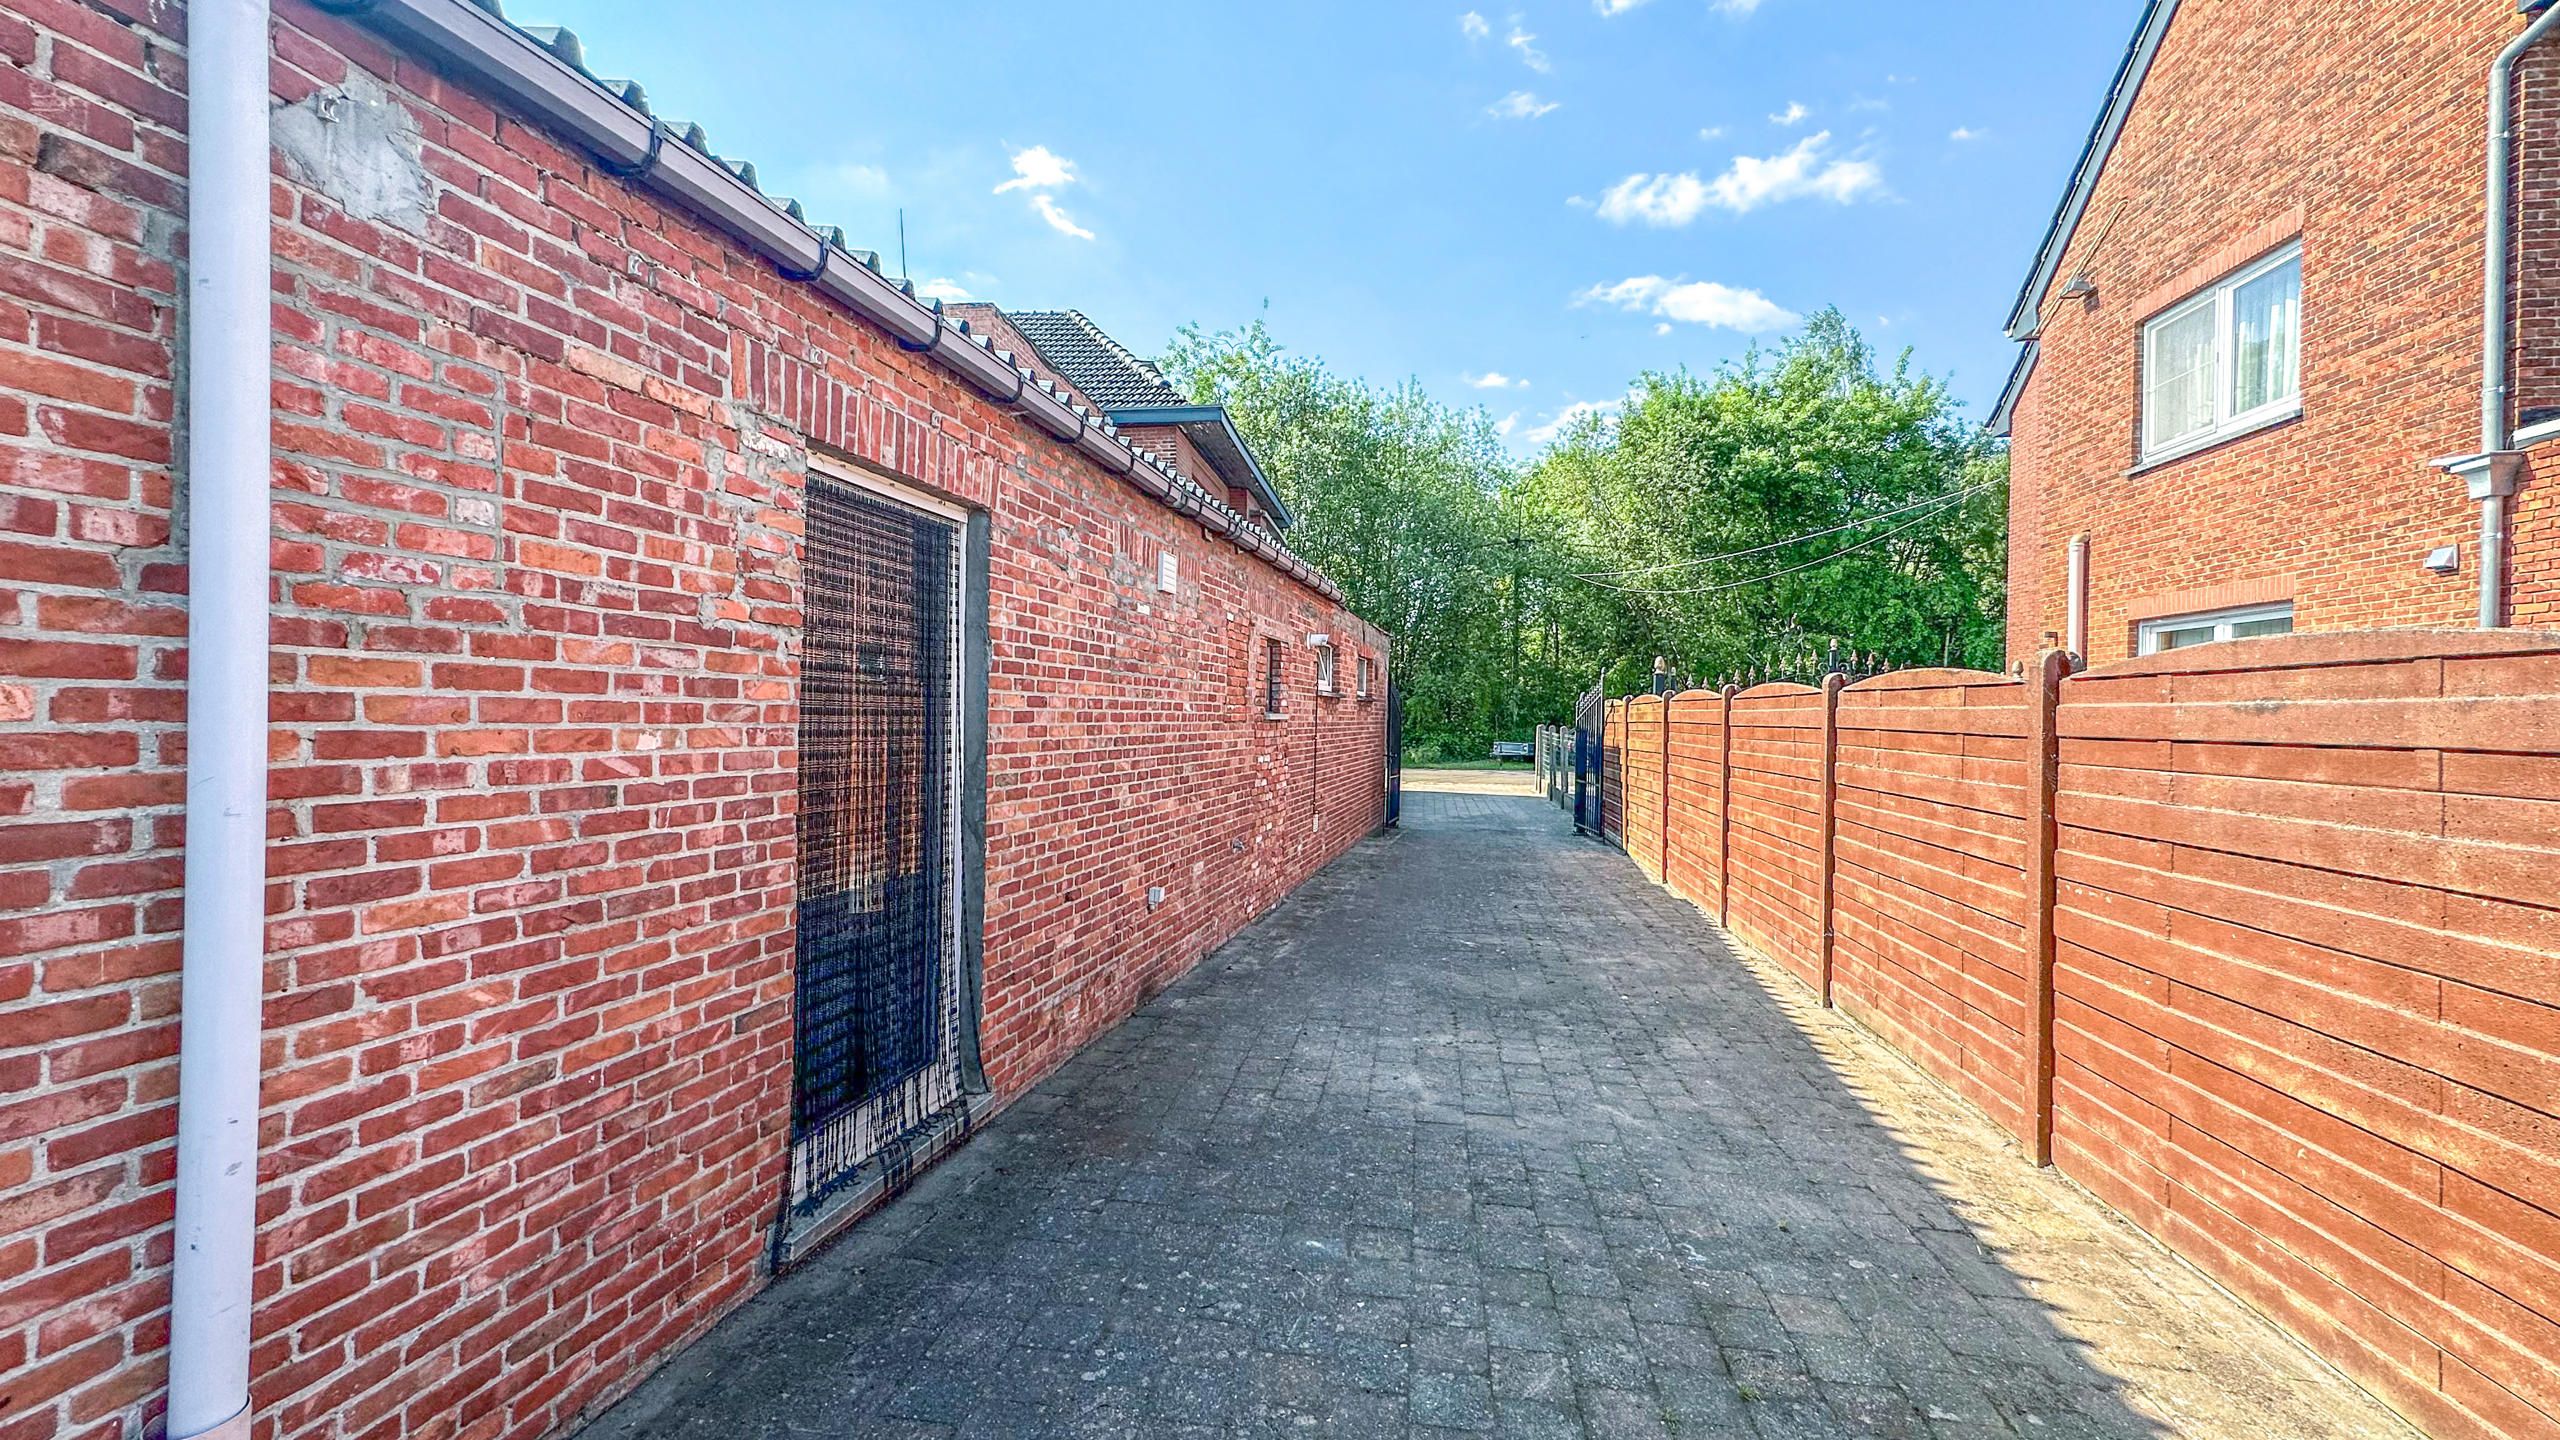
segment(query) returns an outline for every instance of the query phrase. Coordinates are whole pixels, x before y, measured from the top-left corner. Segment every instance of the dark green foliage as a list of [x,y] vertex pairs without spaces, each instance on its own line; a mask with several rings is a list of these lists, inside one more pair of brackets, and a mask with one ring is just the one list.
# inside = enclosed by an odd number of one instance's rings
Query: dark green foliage
[[1591,416],[1524,469],[1507,457],[1486,415],[1439,406],[1412,383],[1388,391],[1333,375],[1316,358],[1285,354],[1258,322],[1238,332],[1180,334],[1164,368],[1194,398],[1226,403],[1300,522],[1289,541],[1342,585],[1352,608],[1391,634],[1390,663],[1405,691],[1408,739],[1417,752],[1463,758],[1570,715],[1573,696],[1604,674],[1613,694],[1645,688],[1657,653],[1680,673],[1709,680],[1798,664],[1835,646],[1902,666],[2001,663],[2006,455],[1958,416],[1945,387],[1899,362],[1887,373],[1837,312],[1825,312],[1782,348],[1701,377],[1684,371],[1643,376],[1615,421]]

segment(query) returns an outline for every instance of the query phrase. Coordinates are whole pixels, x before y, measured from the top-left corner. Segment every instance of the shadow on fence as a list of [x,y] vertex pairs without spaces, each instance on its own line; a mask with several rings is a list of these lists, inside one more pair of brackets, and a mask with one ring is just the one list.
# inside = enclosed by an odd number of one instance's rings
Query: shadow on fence
[[2270,1315],[2431,1432],[2521,1437],[2560,1434],[2560,634],[2390,632],[2251,640],[2138,659],[2073,676],[2057,653],[2022,678],[1940,669],[1607,700],[1575,745],[1598,761],[1570,790],[1596,795],[1597,828],[1647,875],[1716,916],[1732,935],[1899,1049],[2021,1141]]

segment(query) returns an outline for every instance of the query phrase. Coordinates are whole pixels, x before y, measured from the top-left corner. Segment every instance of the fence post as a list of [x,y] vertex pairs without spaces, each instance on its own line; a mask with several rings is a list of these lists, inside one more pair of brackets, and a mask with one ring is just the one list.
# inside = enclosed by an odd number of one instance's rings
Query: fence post
[[1821,687],[1823,703],[1820,809],[1821,838],[1819,988],[1822,1003],[1826,1009],[1834,1006],[1835,878],[1836,874],[1838,715],[1839,697],[1847,678],[1836,671],[1824,676]]
[[1719,810],[1719,869],[1717,887],[1719,924],[1729,924],[1730,914],[1729,898],[1731,870],[1730,847],[1732,832],[1732,768],[1734,701],[1739,692],[1739,686],[1729,683],[1721,687]]
[[1666,889],[1672,888],[1670,861],[1672,825],[1670,778],[1672,723],[1672,703],[1677,691],[1665,692],[1662,702],[1659,764],[1660,800],[1658,811],[1660,819],[1659,874],[1661,882]]
[[2026,1148],[2032,1163],[2040,1167],[2052,1164],[2054,1062],[2055,956],[2054,915],[2056,900],[2054,864],[2057,845],[2056,802],[2058,787],[2058,710],[2063,681],[2073,670],[2073,656],[2062,650],[2045,650],[2031,676],[2026,875],[2028,998],[2025,1089]]

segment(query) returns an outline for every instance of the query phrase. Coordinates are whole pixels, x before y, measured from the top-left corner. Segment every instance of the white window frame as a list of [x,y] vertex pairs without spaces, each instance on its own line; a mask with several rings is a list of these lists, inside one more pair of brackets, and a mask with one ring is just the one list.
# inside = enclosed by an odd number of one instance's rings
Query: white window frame
[[1363,700],[1371,699],[1372,689],[1372,658],[1365,653],[1357,656],[1356,669],[1356,698]]
[[1316,693],[1322,696],[1333,696],[1337,695],[1337,652],[1331,644],[1313,646],[1316,652]]
[[[2232,411],[2235,374],[2234,297],[2239,289],[2290,263],[2298,265],[2302,258],[2302,242],[2294,241],[2218,281],[2195,296],[2148,319],[2142,327],[2139,434],[2142,465],[2158,464],[2293,418],[2302,413],[2303,347],[2307,301],[2295,317],[2294,393],[2245,411]],[[2214,363],[2212,385],[2214,425],[2155,447],[2151,446],[2151,384],[2155,369],[2155,340],[2164,329],[2209,307],[2215,315]]]
[[2137,654],[2145,656],[2164,653],[2159,642],[2170,632],[2211,624],[2215,630],[2213,643],[2227,642],[2235,638],[2233,631],[2240,624],[2278,618],[2290,621],[2295,613],[2291,600],[2218,610],[2162,617],[2140,622],[2137,632]]

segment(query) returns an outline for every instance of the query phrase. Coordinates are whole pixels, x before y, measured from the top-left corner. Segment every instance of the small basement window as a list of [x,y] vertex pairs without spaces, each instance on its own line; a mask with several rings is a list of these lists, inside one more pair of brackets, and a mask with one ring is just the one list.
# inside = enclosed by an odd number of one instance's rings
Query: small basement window
[[2293,606],[2289,602],[2161,619],[2142,623],[2138,631],[2138,654],[2148,655],[2222,641],[2292,633],[2293,629]]
[[1279,639],[1267,639],[1264,643],[1265,652],[1264,661],[1263,706],[1265,717],[1276,719],[1282,716],[1283,672],[1284,647]]
[[2150,321],[2144,329],[2142,455],[2145,464],[2167,459],[2297,415],[2301,409],[2300,375],[2302,256],[2298,242],[2258,262]]

